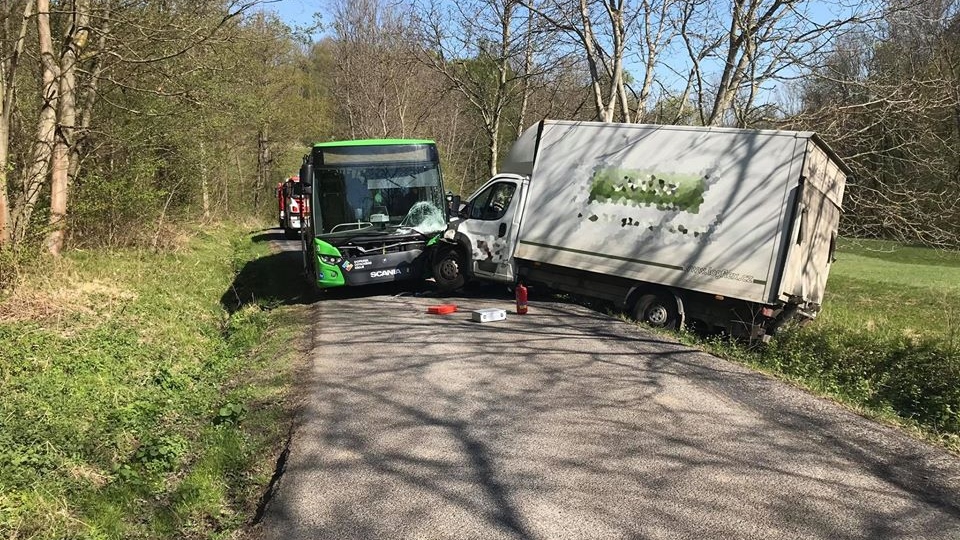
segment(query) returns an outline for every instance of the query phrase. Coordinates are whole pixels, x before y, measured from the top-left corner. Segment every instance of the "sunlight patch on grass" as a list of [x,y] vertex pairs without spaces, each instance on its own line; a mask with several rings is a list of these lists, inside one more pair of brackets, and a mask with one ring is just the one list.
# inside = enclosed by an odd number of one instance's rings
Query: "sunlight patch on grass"
[[900,262],[848,253],[839,253],[836,260],[831,269],[831,276],[837,275],[860,280],[912,287],[945,289],[960,292],[960,267],[950,266],[933,266],[921,263],[907,262]]

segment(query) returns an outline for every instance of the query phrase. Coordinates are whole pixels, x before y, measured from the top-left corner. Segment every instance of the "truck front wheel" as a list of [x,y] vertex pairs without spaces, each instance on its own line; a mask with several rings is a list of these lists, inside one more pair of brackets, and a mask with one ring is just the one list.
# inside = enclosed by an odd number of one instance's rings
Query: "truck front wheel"
[[657,328],[662,328],[676,331],[679,327],[679,312],[676,301],[672,296],[664,294],[645,294],[638,299],[633,310],[633,316],[636,320]]
[[447,248],[438,254],[434,260],[432,269],[435,280],[439,289],[443,291],[452,291],[461,288],[465,283],[465,277],[463,271],[463,257],[456,248]]

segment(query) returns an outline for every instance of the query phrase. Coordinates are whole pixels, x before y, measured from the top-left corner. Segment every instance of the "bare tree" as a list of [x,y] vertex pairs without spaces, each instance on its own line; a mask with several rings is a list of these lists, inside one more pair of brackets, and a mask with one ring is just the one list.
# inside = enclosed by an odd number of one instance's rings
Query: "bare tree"
[[686,0],[682,7],[679,28],[687,58],[687,81],[682,96],[693,94],[702,125],[741,124],[755,104],[764,84],[798,77],[815,66],[811,63],[816,57],[816,52],[852,28],[854,24],[871,16],[872,11],[866,3],[853,6],[837,4],[837,13],[827,18],[813,16],[814,3],[808,0]]
[[519,0],[478,0],[458,3],[454,6],[433,4],[424,9],[420,17],[421,38],[426,46],[420,57],[447,80],[452,89],[462,95],[479,118],[486,141],[487,171],[492,176],[497,172],[503,138],[504,120],[512,108],[517,117],[516,130],[520,132],[526,114],[530,93],[535,85],[533,80],[551,67],[541,55],[543,47],[536,44],[534,34],[539,27],[536,14],[523,6]]
[[628,85],[634,96],[635,104],[633,118],[638,122],[645,121],[654,84],[657,78],[661,56],[677,33],[676,22],[679,18],[679,7],[682,0],[641,0],[638,20],[637,40],[641,65],[643,69],[639,90],[635,91]]
[[410,13],[380,0],[334,0],[331,5],[333,21],[331,25],[333,36],[330,44],[334,52],[335,72],[331,93],[339,100],[350,138],[395,136],[404,137],[421,131],[430,114],[430,106],[437,97],[430,92],[431,86],[429,71],[417,61],[415,36]]
[[41,105],[36,126],[36,134],[33,143],[32,157],[23,177],[22,188],[14,219],[15,233],[21,239],[25,234],[44,183],[48,175],[53,149],[56,125],[56,117],[59,98],[59,89],[58,78],[60,73],[58,60],[54,52],[50,21],[50,0],[36,0],[36,15],[42,76],[41,93]]
[[90,14],[88,0],[77,0],[72,3],[70,15],[70,23],[63,38],[59,64],[59,112],[52,157],[51,174],[50,230],[46,242],[48,251],[55,256],[59,255],[63,247],[69,183],[71,147],[75,144],[74,138],[75,126],[77,120],[76,73],[80,55],[88,39]]
[[[26,0],[23,5],[19,28],[9,53],[3,51],[3,57],[0,61],[0,116],[0,247],[9,244],[12,238],[12,218],[9,198],[7,193],[9,152],[11,121],[15,105],[16,87],[16,74],[20,59],[23,53],[29,21],[33,14],[34,0]],[[2,14],[7,18],[12,18],[13,11]]]
[[960,68],[960,2],[890,3],[882,25],[864,28],[838,42],[824,55],[820,66],[802,84],[802,106],[791,125],[819,130],[857,171],[856,181],[849,184],[845,200],[845,219],[842,223],[845,234],[862,237],[877,237],[944,248],[960,246],[960,120]]
[[639,14],[639,9],[631,6],[629,0],[579,0],[576,4],[559,0],[548,0],[541,5],[525,0],[525,5],[546,19],[555,30],[568,36],[580,48],[589,71],[591,87],[597,118],[603,121],[613,121],[617,116],[618,109],[620,119],[627,122],[631,120],[631,110],[628,99],[624,74],[624,63],[630,33]]

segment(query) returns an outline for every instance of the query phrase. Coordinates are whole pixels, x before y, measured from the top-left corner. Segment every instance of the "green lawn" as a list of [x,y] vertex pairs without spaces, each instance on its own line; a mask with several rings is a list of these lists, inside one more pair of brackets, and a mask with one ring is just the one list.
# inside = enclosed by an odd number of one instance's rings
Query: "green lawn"
[[845,240],[838,245],[836,260],[831,270],[823,311],[820,317],[822,323],[839,325],[850,330],[871,332],[888,335],[919,336],[960,336],[960,253],[913,247],[902,247],[890,242],[855,240]]
[[297,356],[302,354],[295,341],[304,308],[265,309],[296,302],[299,265],[269,252],[267,242],[253,242],[239,226],[222,226],[197,232],[171,253],[136,251],[73,251],[62,261],[45,261],[20,288],[0,298],[0,479],[0,538],[228,538],[249,520],[274,469],[271,457],[287,435],[287,398]]

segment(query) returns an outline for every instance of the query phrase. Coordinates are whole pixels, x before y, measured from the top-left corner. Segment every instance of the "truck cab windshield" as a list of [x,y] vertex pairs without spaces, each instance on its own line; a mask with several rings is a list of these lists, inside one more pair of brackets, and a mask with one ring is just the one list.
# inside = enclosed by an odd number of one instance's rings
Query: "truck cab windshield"
[[322,230],[318,230],[317,234],[326,234],[354,232],[361,229],[380,230],[396,230],[400,228],[409,228],[424,233],[441,231],[446,224],[439,170],[435,164],[415,164],[383,165],[379,164],[374,166],[326,167],[316,170],[316,180],[319,187],[320,223]]

